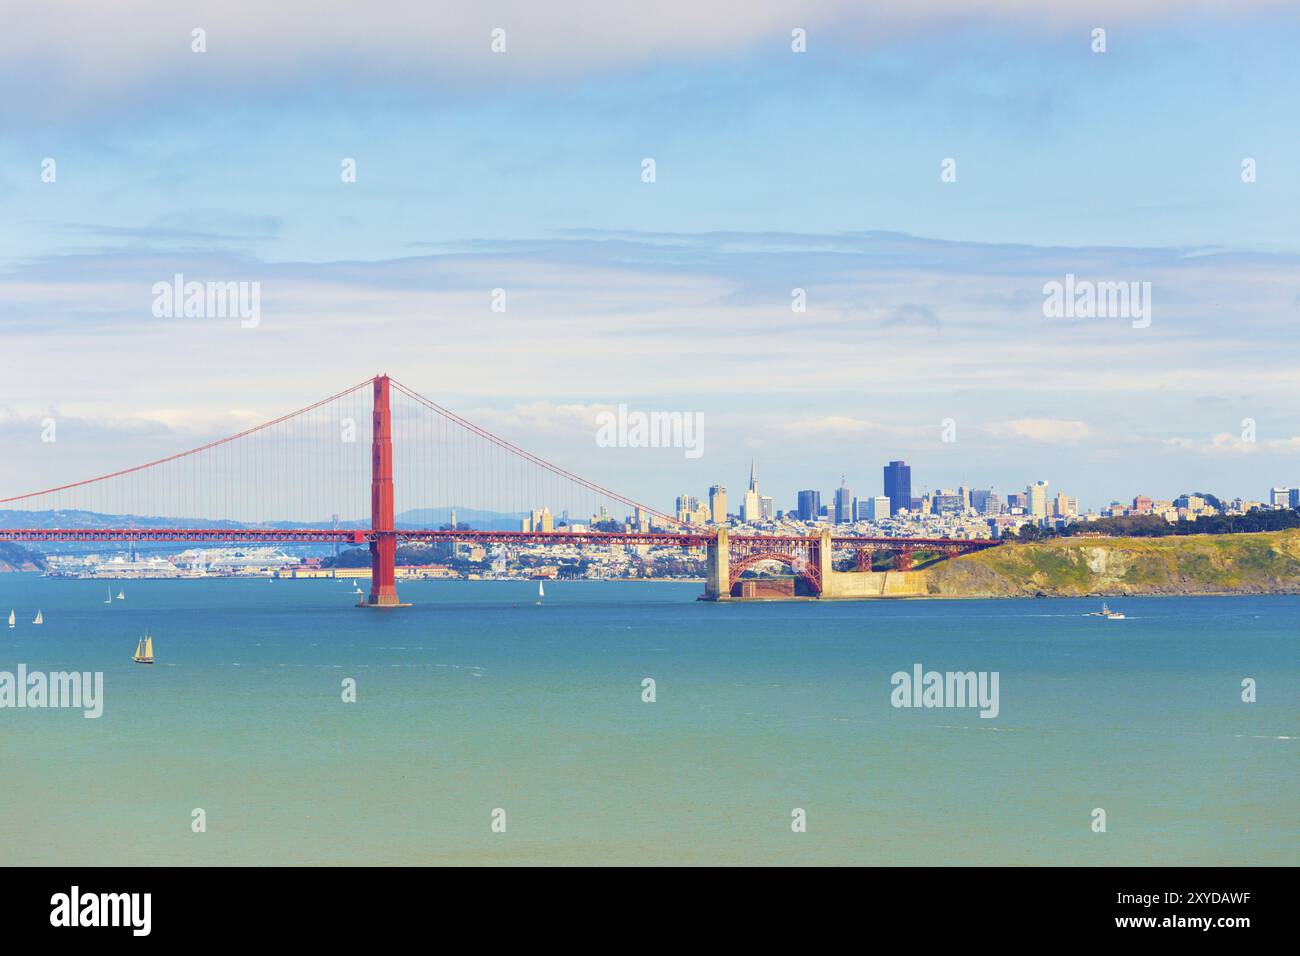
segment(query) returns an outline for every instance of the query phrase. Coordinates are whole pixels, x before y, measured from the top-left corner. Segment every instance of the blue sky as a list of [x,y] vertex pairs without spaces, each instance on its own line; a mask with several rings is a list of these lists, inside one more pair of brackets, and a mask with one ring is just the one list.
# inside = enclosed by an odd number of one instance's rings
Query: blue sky
[[[560,2],[546,18],[522,4],[488,4],[450,17],[447,3],[360,18],[344,4],[282,4],[278,21],[243,2],[200,14],[144,2],[131,22],[101,10],[56,27],[46,13],[17,20],[0,57],[5,135],[0,142],[0,329],[0,432],[19,448],[48,408],[89,424],[82,458],[0,464],[3,487],[69,478],[61,470],[174,445],[285,410],[382,369],[561,464],[658,505],[717,481],[740,487],[751,455],[783,508],[799,487],[831,488],[843,472],[861,493],[877,493],[883,460],[908,457],[922,486],[990,485],[1005,493],[1043,476],[1094,506],[1141,492],[1163,497],[1194,489],[1261,498],[1270,484],[1300,484],[1294,335],[1300,307],[1296,214],[1300,206],[1300,76],[1294,68],[1300,21],[1284,4],[1200,5],[1192,17],[1165,3],[1033,4],[1002,0],[978,18],[943,0],[876,16],[828,2],[722,5],[712,16],[672,3],[653,13]],[[590,445],[592,410],[620,403],[706,413],[706,456],[620,459]],[[262,281],[266,320],[255,330],[152,318],[148,288],[178,270],[202,279]],[[1152,328],[1103,319],[1062,325],[1041,315],[1041,285],[1066,273],[1154,283]],[[510,316],[484,314],[492,287],[512,290]],[[208,53],[189,52],[190,28],[207,23]],[[1233,441],[1245,416],[1258,420],[1259,442]],[[491,26],[506,26],[508,53],[487,51]],[[790,26],[808,29],[808,53],[790,53]],[[789,312],[793,286],[809,289],[809,313]],[[958,419],[958,442],[937,443],[942,418]],[[1090,52],[1090,29],[1107,28],[1107,52]],[[342,158],[357,159],[358,182],[340,183]],[[639,181],[642,158],[656,159],[657,182]],[[41,183],[43,158],[57,159],[57,183]],[[940,182],[940,161],[956,159],[957,182]],[[1244,157],[1257,161],[1258,182],[1240,181]],[[294,367],[306,342],[321,360]]]

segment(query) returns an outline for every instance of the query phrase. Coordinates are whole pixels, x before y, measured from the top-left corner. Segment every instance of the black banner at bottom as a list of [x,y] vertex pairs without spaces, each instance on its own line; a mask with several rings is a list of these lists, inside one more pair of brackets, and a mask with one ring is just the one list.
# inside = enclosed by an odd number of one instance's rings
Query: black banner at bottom
[[1041,939],[1044,931],[1053,935],[1186,941],[1196,937],[1219,944],[1282,931],[1293,922],[1294,870],[1270,868],[998,869],[669,870],[561,870],[540,874],[524,869],[505,872],[474,869],[242,869],[40,868],[8,871],[10,890],[0,897],[0,915],[8,939],[38,936],[53,943],[62,935],[79,944],[187,941],[386,942],[424,931],[490,932],[495,936],[526,932],[536,941],[557,932],[569,940],[622,928],[634,939],[648,933],[660,940],[716,937],[734,942],[782,929],[810,933],[852,932],[855,938],[900,930],[930,943],[951,939],[1003,941]]

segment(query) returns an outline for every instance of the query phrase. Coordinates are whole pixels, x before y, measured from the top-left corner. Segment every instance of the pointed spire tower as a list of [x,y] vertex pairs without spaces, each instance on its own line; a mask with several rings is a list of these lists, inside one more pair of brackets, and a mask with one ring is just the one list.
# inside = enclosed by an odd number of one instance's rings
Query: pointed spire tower
[[761,520],[761,500],[759,495],[755,464],[751,458],[751,471],[748,489],[743,496],[741,508],[741,516],[743,522],[757,522]]

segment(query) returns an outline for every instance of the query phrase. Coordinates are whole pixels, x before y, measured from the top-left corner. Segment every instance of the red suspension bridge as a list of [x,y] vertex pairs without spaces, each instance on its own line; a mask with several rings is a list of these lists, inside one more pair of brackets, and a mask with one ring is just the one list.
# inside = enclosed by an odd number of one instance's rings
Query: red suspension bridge
[[[706,598],[730,598],[745,571],[770,560],[789,566],[814,595],[829,594],[833,550],[856,553],[859,571],[869,571],[872,552],[893,552],[897,571],[911,570],[914,551],[950,556],[994,546],[998,541],[833,535],[825,529],[815,536],[741,535],[685,523],[564,470],[467,421],[383,374],[299,410],[190,450],[103,475],[0,500],[0,542],[164,542],[338,544],[370,547],[372,588],[361,606],[380,608],[402,607],[396,591],[396,553],[399,542],[473,542],[503,545],[569,544],[582,548],[649,546],[707,550],[709,574]],[[611,508],[627,512],[628,521],[616,520]],[[339,515],[366,515],[370,517],[340,521]],[[479,527],[459,525],[457,514]]]

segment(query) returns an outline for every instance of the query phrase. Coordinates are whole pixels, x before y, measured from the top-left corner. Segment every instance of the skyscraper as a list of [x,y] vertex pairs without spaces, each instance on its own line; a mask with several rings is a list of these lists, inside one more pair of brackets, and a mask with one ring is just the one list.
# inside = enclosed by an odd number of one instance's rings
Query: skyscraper
[[748,488],[745,493],[742,501],[741,520],[745,522],[756,522],[762,520],[761,504],[755,466],[752,459],[751,464],[751,474]]
[[895,514],[904,509],[910,509],[912,500],[911,491],[911,469],[904,461],[899,460],[889,462],[884,468],[884,495],[890,499],[891,509]]
[[727,496],[726,487],[719,485],[712,485],[709,490],[709,505],[712,522],[716,525],[725,524],[727,519]]
[[820,499],[820,492],[816,490],[803,490],[798,492],[797,515],[800,521],[815,521],[819,515],[821,506]]
[[835,492],[834,501],[834,517],[835,523],[852,523],[854,519],[851,492],[845,485],[843,477],[841,485]]
[[1029,502],[1028,513],[1037,518],[1046,518],[1048,514],[1048,481],[1040,480],[1027,487],[1026,492]]

